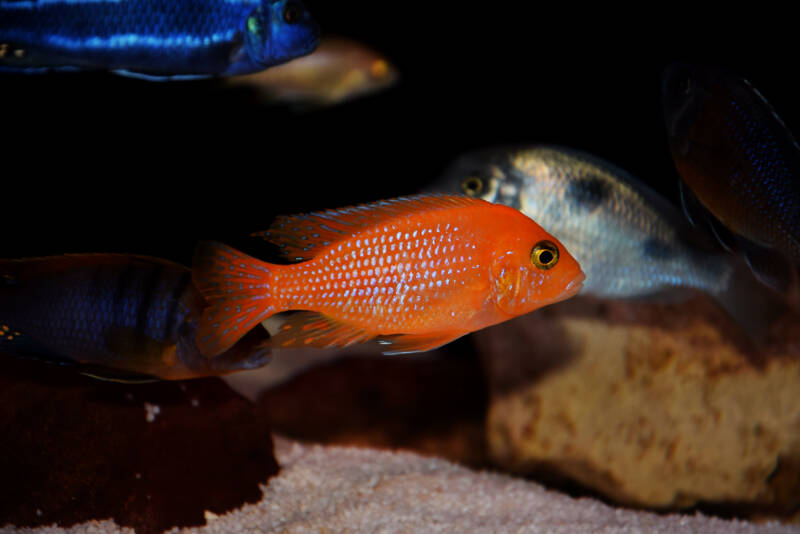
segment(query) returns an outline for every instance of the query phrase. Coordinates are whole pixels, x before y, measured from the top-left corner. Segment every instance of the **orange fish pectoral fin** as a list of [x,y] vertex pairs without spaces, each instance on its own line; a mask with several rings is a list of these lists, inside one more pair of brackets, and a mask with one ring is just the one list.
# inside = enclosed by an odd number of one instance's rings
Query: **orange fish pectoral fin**
[[402,334],[391,336],[382,337],[378,342],[383,346],[383,354],[388,355],[395,355],[429,351],[442,346],[463,336],[469,332],[459,331],[447,331],[443,332],[420,334]]
[[229,349],[251,329],[277,311],[274,304],[272,293],[272,277],[269,264],[260,261],[219,243],[199,243],[196,249],[193,262],[192,277],[197,288],[209,304],[205,309],[199,322],[195,338],[198,348],[203,355],[209,357],[217,356]]
[[314,347],[320,348],[333,347],[343,347],[366,341],[375,337],[375,334],[356,326],[345,323],[317,312],[299,312],[290,316],[281,327],[279,333],[270,339],[271,348],[283,348]]

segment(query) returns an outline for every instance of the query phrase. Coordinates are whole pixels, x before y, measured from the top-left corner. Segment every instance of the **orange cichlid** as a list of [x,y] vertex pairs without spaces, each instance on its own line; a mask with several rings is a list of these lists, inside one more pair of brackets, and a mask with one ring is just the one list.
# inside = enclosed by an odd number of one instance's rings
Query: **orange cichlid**
[[304,310],[291,316],[270,342],[272,347],[345,346],[374,339],[385,346],[385,354],[395,354],[431,350],[471,332],[501,322],[573,296],[581,290],[584,274],[576,261],[555,238],[518,210],[473,198],[444,195],[420,195],[311,214],[279,217],[269,231],[258,234],[280,246],[286,258],[301,262],[287,265],[265,263],[218,243],[199,244],[192,273],[195,284],[209,303],[197,327],[196,342],[203,355],[214,356],[224,352],[261,321],[278,312]]

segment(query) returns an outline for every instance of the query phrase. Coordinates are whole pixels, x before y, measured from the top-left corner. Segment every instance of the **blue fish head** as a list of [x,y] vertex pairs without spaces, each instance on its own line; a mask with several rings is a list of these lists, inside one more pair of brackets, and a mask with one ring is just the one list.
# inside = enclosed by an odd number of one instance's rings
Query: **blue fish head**
[[244,43],[246,52],[252,62],[264,68],[277,64],[311,53],[317,46],[319,38],[319,28],[303,4],[298,0],[265,0],[247,19],[244,34]]

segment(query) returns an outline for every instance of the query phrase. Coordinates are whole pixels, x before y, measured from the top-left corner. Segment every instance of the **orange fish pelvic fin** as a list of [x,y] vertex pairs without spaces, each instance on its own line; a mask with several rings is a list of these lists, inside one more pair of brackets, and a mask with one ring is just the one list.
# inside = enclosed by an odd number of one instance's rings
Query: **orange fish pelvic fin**
[[270,345],[274,348],[284,348],[313,347],[322,348],[334,346],[343,347],[366,341],[375,337],[375,335],[359,327],[347,324],[322,314],[314,312],[299,312],[289,317],[281,327],[280,332],[270,339]]
[[396,355],[429,351],[442,346],[463,336],[469,332],[451,331],[421,334],[403,334],[382,337],[377,341],[384,347],[383,354],[388,355]]
[[270,264],[258,260],[219,243],[205,242],[197,245],[193,262],[192,276],[194,283],[209,305],[203,312],[196,334],[196,343],[201,353],[208,357],[214,357],[228,350],[248,332],[262,321],[277,312],[272,291],[273,278]]

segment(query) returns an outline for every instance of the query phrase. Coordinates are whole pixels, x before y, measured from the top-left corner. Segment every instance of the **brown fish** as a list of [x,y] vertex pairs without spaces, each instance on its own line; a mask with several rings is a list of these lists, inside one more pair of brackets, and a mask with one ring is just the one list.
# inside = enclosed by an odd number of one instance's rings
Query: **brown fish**
[[721,242],[729,248],[740,248],[755,274],[764,284],[785,293],[797,284],[797,267],[800,263],[800,149],[788,129],[763,96],[748,81],[721,70],[708,67],[678,64],[670,67],[664,72],[662,88],[664,113],[673,159],[685,185],[683,192],[684,206],[692,220],[707,220]]

